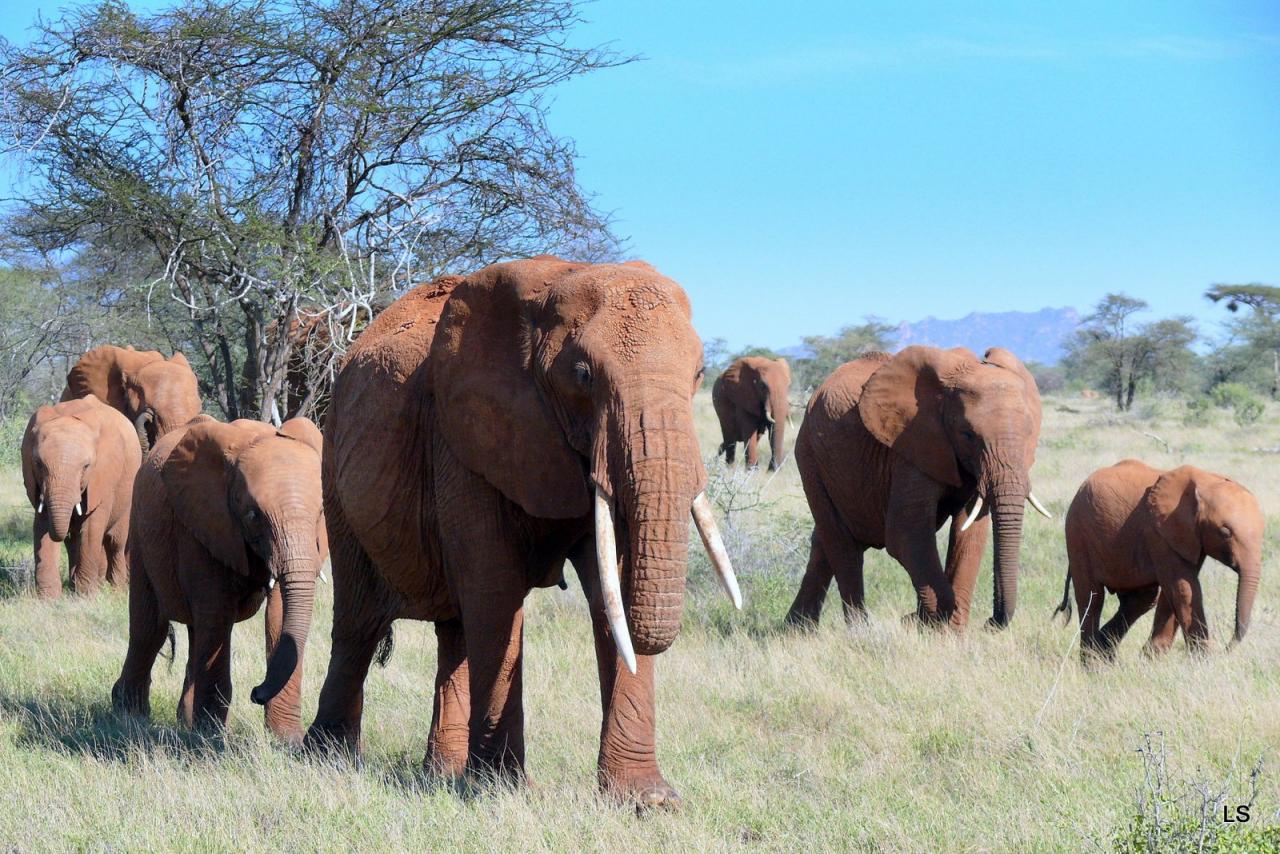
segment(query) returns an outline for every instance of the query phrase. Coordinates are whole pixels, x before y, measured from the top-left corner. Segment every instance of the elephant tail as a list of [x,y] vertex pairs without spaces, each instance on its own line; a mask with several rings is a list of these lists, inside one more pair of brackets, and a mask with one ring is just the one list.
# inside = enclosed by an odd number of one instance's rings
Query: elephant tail
[[1053,617],[1057,617],[1059,613],[1064,613],[1064,622],[1069,623],[1072,616],[1072,608],[1070,602],[1071,578],[1070,572],[1068,570],[1064,585],[1064,592],[1062,600],[1053,613]]
[[176,639],[175,630],[172,622],[167,623],[167,638],[169,646],[169,654],[165,657],[162,651],[160,655],[168,660],[167,671],[171,674],[176,656]]
[[393,628],[389,625],[386,632],[378,643],[375,654],[375,660],[379,667],[384,668],[386,667],[393,653],[394,645],[394,641]]

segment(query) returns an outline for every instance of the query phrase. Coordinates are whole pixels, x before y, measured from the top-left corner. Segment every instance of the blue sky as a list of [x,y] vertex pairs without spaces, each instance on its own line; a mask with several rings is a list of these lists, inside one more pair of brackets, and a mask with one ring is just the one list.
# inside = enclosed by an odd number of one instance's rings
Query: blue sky
[[[646,60],[573,82],[557,92],[552,127],[578,140],[581,180],[615,216],[634,253],[683,283],[693,299],[696,325],[704,336],[781,347],[872,314],[893,320],[1062,305],[1085,308],[1107,291],[1121,290],[1148,300],[1156,313],[1192,313],[1209,333],[1224,313],[1201,298],[1206,285],[1218,281],[1280,281],[1280,4],[1269,2],[806,2],[802,4],[601,0],[584,9],[591,22],[573,36],[578,43],[611,41]],[[0,32],[18,42],[37,9],[50,16],[57,3],[18,0],[0,23]]]

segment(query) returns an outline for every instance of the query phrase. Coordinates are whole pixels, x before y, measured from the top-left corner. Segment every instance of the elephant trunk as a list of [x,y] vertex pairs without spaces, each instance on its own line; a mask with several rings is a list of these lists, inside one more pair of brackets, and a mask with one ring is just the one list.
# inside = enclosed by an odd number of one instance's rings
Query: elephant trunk
[[597,532],[598,547],[614,533],[622,546],[622,598],[634,651],[645,656],[663,653],[678,635],[681,622],[687,566],[690,513],[703,469],[697,447],[688,400],[643,408],[638,414],[617,403],[597,433],[593,477],[605,509],[597,515],[597,525],[606,524],[613,505],[618,510],[615,532]]
[[72,520],[78,509],[83,512],[81,483],[77,477],[62,477],[50,476],[42,486],[42,496],[51,539],[57,542],[63,542],[68,536]]
[[275,697],[287,684],[297,668],[302,666],[312,615],[316,575],[319,567],[317,555],[297,556],[291,555],[283,561],[278,577],[283,603],[283,622],[279,639],[268,663],[265,680],[251,691],[251,698],[254,703],[264,705]]
[[990,491],[990,498],[994,544],[994,593],[993,614],[988,624],[996,628],[1004,628],[1009,624],[1016,610],[1018,577],[1020,570],[1020,551],[1024,510],[1028,489],[1025,479],[1019,479],[1012,482],[997,483]]
[[135,417],[133,424],[144,456],[149,452],[156,430],[156,423],[154,414],[149,410],[144,410]]
[[1234,645],[1242,641],[1249,627],[1251,613],[1259,583],[1261,568],[1261,559],[1249,559],[1240,565],[1239,572],[1236,605],[1235,630],[1231,645]]
[[775,389],[770,392],[766,405],[766,412],[769,422],[769,429],[771,448],[770,470],[778,470],[785,458],[784,446],[785,438],[785,428],[787,424],[789,415],[789,402],[785,389]]

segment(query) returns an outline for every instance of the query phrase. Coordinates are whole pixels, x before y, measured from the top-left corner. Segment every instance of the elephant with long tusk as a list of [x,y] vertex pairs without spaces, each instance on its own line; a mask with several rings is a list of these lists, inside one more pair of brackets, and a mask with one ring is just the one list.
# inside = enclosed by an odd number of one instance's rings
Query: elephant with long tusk
[[[967,626],[981,556],[989,536],[993,534],[995,575],[992,627],[1007,626],[1016,608],[1020,547],[1025,504],[1048,518],[1053,517],[1031,490],[1031,474],[1041,422],[1041,404],[1035,381],[1022,362],[1006,350],[992,347],[981,359],[962,347],[951,350],[914,346],[893,355],[872,353],[839,367],[814,394],[797,438],[795,456],[815,523],[808,568],[786,620],[790,625],[815,625],[832,578],[837,581],[847,620],[863,615],[862,555],[869,548],[884,548],[907,569],[917,594],[917,616],[929,623]],[[935,532],[948,521],[952,524],[945,565],[937,549]]]
[[376,648],[397,618],[433,621],[438,642],[438,668],[426,763],[441,773],[521,779],[525,770],[522,697],[523,601],[531,589],[560,584],[566,560],[573,564],[590,605],[603,706],[597,780],[611,796],[649,806],[674,806],[680,798],[658,768],[653,664],[680,632],[691,516],[727,595],[740,607],[740,591],[705,494],[706,476],[694,429],[692,398],[702,381],[702,350],[684,290],[645,263],[590,265],[541,257],[488,267],[466,277],[451,277],[412,290],[382,313],[355,343],[336,382],[326,422],[325,505],[333,545],[334,607],[333,652],[308,745],[358,750],[365,680]]

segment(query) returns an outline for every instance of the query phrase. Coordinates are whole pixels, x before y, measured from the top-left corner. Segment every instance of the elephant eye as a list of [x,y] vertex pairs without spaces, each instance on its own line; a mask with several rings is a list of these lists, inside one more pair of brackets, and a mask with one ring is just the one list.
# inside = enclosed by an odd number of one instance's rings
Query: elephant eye
[[1220,528],[1220,532],[1224,538],[1229,538],[1233,535],[1231,529],[1227,526],[1223,526]]
[[256,521],[258,514],[256,509],[250,507],[245,513],[245,519],[250,522]]
[[579,361],[574,366],[574,373],[575,379],[582,388],[589,390],[592,384],[592,373],[589,365],[585,362]]

